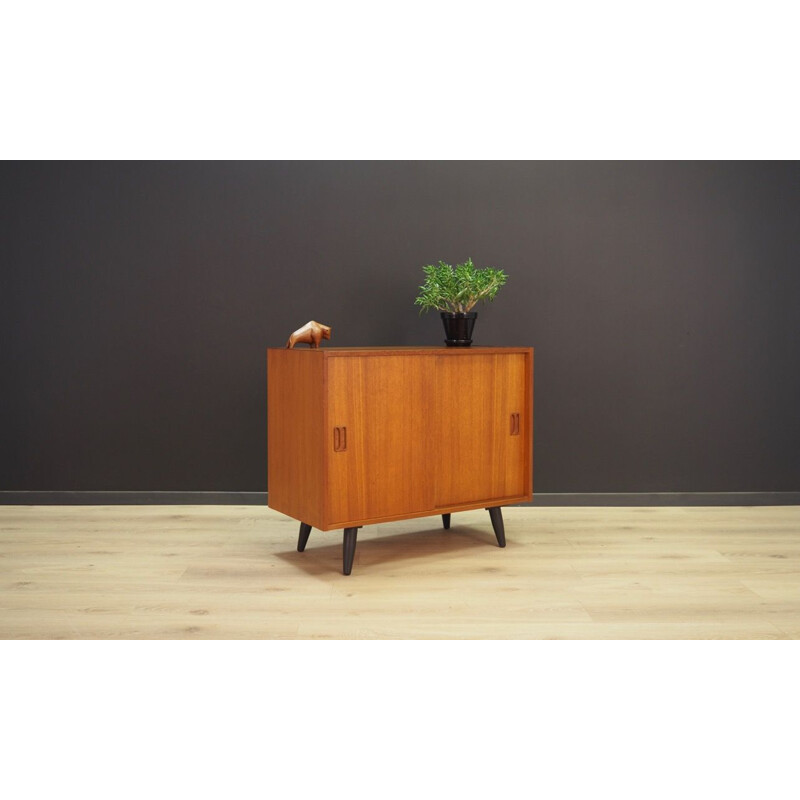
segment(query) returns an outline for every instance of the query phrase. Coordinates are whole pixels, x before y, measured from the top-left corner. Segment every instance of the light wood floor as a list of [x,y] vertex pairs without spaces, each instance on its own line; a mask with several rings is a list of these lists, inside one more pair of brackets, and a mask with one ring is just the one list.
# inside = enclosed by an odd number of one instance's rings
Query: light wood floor
[[800,507],[710,508],[505,508],[507,548],[497,548],[487,513],[481,511],[453,514],[451,531],[442,531],[438,516],[361,529],[352,576],[341,575],[341,533],[313,531],[305,553],[296,552],[298,524],[266,508],[250,506],[184,506],[34,507],[0,506],[0,638],[208,639],[258,638],[725,639],[800,638]]

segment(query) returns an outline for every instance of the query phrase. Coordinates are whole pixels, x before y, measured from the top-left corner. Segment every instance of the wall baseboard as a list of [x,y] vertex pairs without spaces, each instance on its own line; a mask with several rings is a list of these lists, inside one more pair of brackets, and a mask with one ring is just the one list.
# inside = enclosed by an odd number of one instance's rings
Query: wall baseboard
[[[267,492],[93,491],[0,491],[0,505],[267,505]],[[628,493],[535,493],[533,502],[525,505],[554,507],[561,506],[738,506],[800,505],[800,492],[682,492]]]
[[634,493],[542,493],[534,495],[534,501],[529,505],[540,506],[751,506],[800,505],[800,491],[796,492],[674,492]]
[[266,505],[267,492],[231,492],[219,491],[215,492],[167,491],[0,491],[0,505],[187,505]]

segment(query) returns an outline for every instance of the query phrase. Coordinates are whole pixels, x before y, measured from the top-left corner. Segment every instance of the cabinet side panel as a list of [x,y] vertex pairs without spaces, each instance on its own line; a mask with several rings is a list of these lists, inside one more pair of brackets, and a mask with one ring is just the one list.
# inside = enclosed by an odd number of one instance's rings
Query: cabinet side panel
[[532,497],[533,491],[533,438],[534,426],[534,351],[532,348],[527,357],[526,389],[527,405],[527,413],[529,424],[526,446],[527,466],[525,487]]
[[309,350],[285,350],[269,349],[268,354],[268,505],[274,509],[316,527],[321,527],[323,522],[322,503],[324,488],[324,471],[322,442],[323,408],[322,357],[320,353]]

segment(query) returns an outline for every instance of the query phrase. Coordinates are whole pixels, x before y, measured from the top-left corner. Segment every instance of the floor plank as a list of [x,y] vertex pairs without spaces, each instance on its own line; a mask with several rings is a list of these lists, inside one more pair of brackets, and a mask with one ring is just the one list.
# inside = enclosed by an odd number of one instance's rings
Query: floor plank
[[507,548],[498,548],[485,511],[454,513],[451,530],[443,531],[438,516],[362,528],[351,577],[341,575],[341,533],[313,531],[305,553],[296,552],[297,523],[267,508],[248,506],[0,506],[0,638],[9,639],[658,639],[800,639],[800,507],[695,508],[506,508]]

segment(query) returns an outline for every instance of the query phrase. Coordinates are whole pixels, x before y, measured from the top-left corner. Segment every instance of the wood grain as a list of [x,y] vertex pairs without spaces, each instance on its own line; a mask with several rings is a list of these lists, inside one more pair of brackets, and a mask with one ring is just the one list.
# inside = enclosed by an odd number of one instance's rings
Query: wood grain
[[[437,509],[478,500],[490,505],[498,505],[503,498],[524,496],[526,492],[526,477],[529,473],[531,417],[526,408],[526,355],[522,353],[498,353],[491,354],[477,353],[468,359],[455,359],[445,355],[436,357],[433,410],[437,425],[435,431],[435,501]],[[520,435],[512,435],[511,414],[520,414]]]
[[326,373],[327,399],[326,431],[341,426],[347,428],[347,449],[328,455],[326,511],[327,526],[347,527],[351,520],[389,517],[433,509],[431,442],[432,421],[428,404],[432,376],[427,359],[414,356],[398,357],[387,356],[367,359],[357,357],[329,359]]
[[341,576],[341,532],[313,533],[304,554],[296,552],[297,523],[273,510],[252,506],[5,506],[0,508],[0,639],[277,639],[281,638],[504,639],[800,639],[800,507],[712,508],[504,508],[507,549],[497,548],[488,515],[482,510],[454,514],[447,532],[437,516],[360,529],[353,575]]
[[[531,495],[532,419],[532,348],[325,348],[315,352],[274,349],[268,350],[268,469],[271,507],[323,531],[529,500]],[[512,413],[520,416],[513,432],[509,424]]]
[[316,527],[324,524],[324,501],[323,402],[323,362],[320,350],[303,350],[269,349],[267,357],[267,410],[269,435],[267,444],[268,474],[268,494],[270,507]]
[[346,347],[324,348],[326,358],[347,357],[353,355],[368,357],[419,355],[444,355],[455,357],[468,358],[477,353],[484,354],[499,354],[512,353],[527,354],[531,353],[531,348],[521,347],[501,347],[471,346],[467,348],[455,347],[435,347],[405,346],[393,347]]

